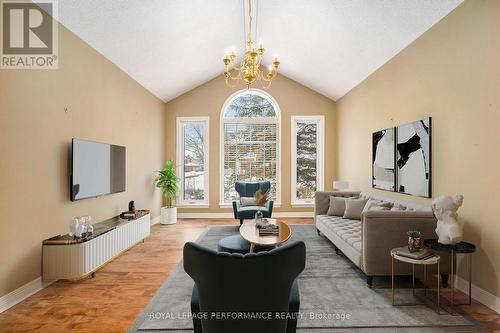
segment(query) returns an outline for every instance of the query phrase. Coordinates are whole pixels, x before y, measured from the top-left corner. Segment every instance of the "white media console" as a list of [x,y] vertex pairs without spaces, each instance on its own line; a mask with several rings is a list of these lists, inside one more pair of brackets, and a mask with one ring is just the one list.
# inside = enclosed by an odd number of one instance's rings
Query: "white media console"
[[128,221],[116,217],[106,221],[94,224],[94,233],[87,238],[77,239],[68,235],[57,236],[44,241],[42,250],[43,274],[43,279],[76,279],[84,277],[94,273],[99,268],[112,259],[150,235],[150,213],[145,213],[133,220]]

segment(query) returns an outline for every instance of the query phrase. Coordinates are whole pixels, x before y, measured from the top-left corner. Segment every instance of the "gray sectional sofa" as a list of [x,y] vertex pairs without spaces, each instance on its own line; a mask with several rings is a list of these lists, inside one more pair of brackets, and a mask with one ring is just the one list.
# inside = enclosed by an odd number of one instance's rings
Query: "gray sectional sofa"
[[[367,284],[371,288],[373,276],[386,276],[391,275],[391,263],[390,250],[397,247],[405,246],[407,242],[406,231],[411,230],[418,230],[422,232],[424,239],[436,238],[435,232],[436,220],[431,207],[405,201],[396,200],[362,192],[328,192],[323,191],[315,193],[315,222],[318,233],[328,238],[333,244],[337,253],[341,252],[367,275]],[[378,200],[396,206],[399,210],[369,210],[362,213],[360,220],[346,219],[342,217],[327,215],[330,204],[330,196],[347,198],[356,197]],[[411,265],[403,263],[396,263],[395,268],[395,275],[410,275],[412,271]],[[446,285],[449,271],[449,257],[442,255],[441,264],[441,270],[444,284]]]

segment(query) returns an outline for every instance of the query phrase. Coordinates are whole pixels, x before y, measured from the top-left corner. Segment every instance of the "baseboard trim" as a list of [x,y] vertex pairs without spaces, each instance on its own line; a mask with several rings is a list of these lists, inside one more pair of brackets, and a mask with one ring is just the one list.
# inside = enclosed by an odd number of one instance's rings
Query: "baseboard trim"
[[[500,298],[477,286],[472,284],[471,288],[472,292],[472,298],[477,301],[490,308],[500,314]],[[456,275],[455,284],[456,288],[466,294],[468,294],[469,285],[468,281]]]
[[[204,218],[221,219],[234,219],[234,213],[178,213],[178,218],[191,219],[200,219]],[[312,212],[273,212],[273,217],[279,217],[283,218],[290,217],[288,218],[297,217],[313,217],[314,213]]]
[[5,295],[0,298],[0,313],[1,313],[26,299],[49,285],[56,280],[44,281],[40,276],[30,282]]
[[151,225],[153,225],[158,224],[161,220],[161,216],[158,216],[151,219]]

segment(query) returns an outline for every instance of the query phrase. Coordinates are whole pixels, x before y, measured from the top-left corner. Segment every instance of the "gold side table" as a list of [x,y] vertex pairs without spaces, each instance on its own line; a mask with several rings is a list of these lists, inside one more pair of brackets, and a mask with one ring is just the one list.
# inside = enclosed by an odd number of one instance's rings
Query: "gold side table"
[[418,303],[395,304],[394,291],[394,264],[395,260],[407,263],[412,265],[412,292],[415,296],[415,265],[423,265],[423,270],[424,278],[423,282],[424,288],[424,297],[427,293],[427,288],[426,284],[427,276],[427,265],[437,265],[437,305],[436,310],[439,315],[440,313],[440,255],[433,254],[429,257],[421,259],[414,259],[403,256],[396,254],[397,251],[403,248],[395,248],[390,251],[391,259],[391,278],[392,300],[392,306],[406,306],[417,305]]

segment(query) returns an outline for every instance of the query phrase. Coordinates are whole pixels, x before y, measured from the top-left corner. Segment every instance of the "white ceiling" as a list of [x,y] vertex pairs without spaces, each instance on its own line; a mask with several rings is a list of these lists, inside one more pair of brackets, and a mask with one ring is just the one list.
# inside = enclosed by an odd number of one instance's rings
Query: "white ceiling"
[[[221,74],[223,70],[222,59],[226,50],[235,47],[239,56],[243,50],[246,29],[244,23],[246,6],[243,0],[59,0],[59,21],[122,69],[147,89],[164,101],[168,101]],[[256,40],[262,39],[267,50],[265,64],[269,63],[273,54],[278,54],[281,62],[280,73],[305,85],[335,100],[340,98],[460,4],[463,0],[254,0]]]

